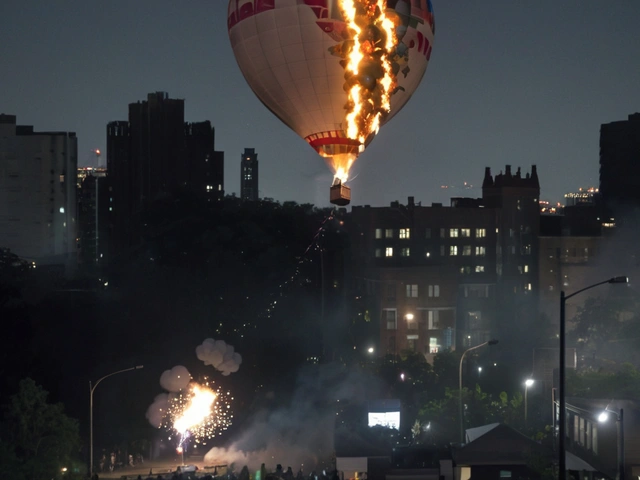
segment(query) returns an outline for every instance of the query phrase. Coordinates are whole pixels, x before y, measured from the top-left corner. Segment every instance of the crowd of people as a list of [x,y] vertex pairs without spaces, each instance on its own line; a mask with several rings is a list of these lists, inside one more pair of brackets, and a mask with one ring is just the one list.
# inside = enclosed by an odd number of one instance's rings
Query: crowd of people
[[[161,474],[154,476],[150,470],[148,477],[144,477],[139,474],[136,480],[191,480],[195,479],[204,480],[341,480],[336,470],[328,474],[324,469],[319,475],[314,471],[307,475],[303,472],[302,468],[295,474],[290,466],[285,471],[280,463],[273,472],[267,471],[264,462],[259,470],[255,475],[251,475],[247,466],[244,466],[241,471],[237,474],[231,469],[222,475],[219,475],[216,467],[212,473],[203,474],[196,472],[182,472],[178,471],[170,474],[161,475]],[[110,465],[116,465],[117,456],[112,452]],[[96,472],[91,478],[91,480],[99,480],[99,476]],[[130,461],[133,461],[130,454]],[[143,463],[142,458],[139,462]],[[106,455],[103,456],[106,461]]]

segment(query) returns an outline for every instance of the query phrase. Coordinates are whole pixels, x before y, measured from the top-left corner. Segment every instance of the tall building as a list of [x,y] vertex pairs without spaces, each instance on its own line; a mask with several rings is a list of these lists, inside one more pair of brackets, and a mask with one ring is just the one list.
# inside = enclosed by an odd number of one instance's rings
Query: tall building
[[215,139],[215,132],[209,120],[202,122],[185,124],[185,137],[187,153],[187,158],[189,162],[187,184],[193,192],[196,192],[198,196],[210,203],[224,200],[224,152],[216,151],[214,147]]
[[63,267],[69,272],[76,266],[76,197],[77,139],[74,132],[35,132],[32,126],[16,125],[16,116],[0,114],[0,247],[8,248],[17,255],[35,261],[37,265],[53,265]]
[[463,349],[491,339],[499,332],[506,338],[536,321],[538,276],[539,184],[535,165],[530,174],[522,175],[519,168],[515,174],[508,165],[505,172],[494,176],[486,168],[481,199],[453,198],[449,207],[438,204],[423,206],[410,197],[406,206],[394,201],[389,207],[353,207],[349,221],[356,297],[368,298],[365,308],[372,323],[379,326],[379,354],[384,355],[412,351],[424,354],[428,358],[445,349]]
[[247,201],[255,201],[259,199],[259,174],[258,157],[253,148],[245,148],[244,152],[241,157],[241,199]]
[[141,243],[143,234],[142,215],[146,208],[156,200],[169,197],[180,192],[188,192],[208,201],[222,200],[224,193],[224,153],[214,151],[214,130],[209,122],[184,123],[184,99],[171,99],[166,92],[148,93],[147,100],[129,105],[129,121],[111,121],[107,126],[107,175],[110,192],[111,220],[110,249],[116,256],[124,254]]
[[84,177],[77,191],[78,205],[78,232],[77,236],[78,262],[80,268],[86,273],[91,272],[108,262],[109,211],[110,207],[110,193],[108,189],[107,180],[104,175],[95,175],[89,170]]
[[601,125],[600,134],[600,193],[605,205],[616,210],[640,206],[640,112],[628,116],[628,120],[618,121]]

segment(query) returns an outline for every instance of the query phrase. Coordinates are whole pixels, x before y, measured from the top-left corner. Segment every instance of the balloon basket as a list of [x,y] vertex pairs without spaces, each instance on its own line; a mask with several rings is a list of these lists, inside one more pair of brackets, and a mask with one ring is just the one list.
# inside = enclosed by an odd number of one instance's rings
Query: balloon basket
[[341,184],[338,184],[330,187],[330,203],[339,206],[345,206],[349,204],[351,200],[351,189],[345,185]]

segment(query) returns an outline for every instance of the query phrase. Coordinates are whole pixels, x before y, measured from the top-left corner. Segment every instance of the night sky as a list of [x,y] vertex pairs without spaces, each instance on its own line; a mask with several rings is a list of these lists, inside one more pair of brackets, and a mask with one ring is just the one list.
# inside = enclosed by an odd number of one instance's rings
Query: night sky
[[[480,186],[485,165],[497,173],[507,164],[529,171],[531,164],[538,164],[543,200],[560,201],[564,192],[598,184],[598,145],[600,124],[623,119],[640,109],[640,2],[633,0],[600,1],[554,0],[531,2],[512,0],[479,1],[433,0],[437,24],[433,54],[423,82],[407,106],[381,132],[352,169],[353,204],[383,206],[411,195],[424,204],[448,201],[449,196],[480,196],[480,190],[441,189],[441,185],[461,186],[465,181]],[[186,121],[211,120],[216,129],[216,149],[225,151],[225,192],[239,192],[239,160],[244,147],[256,148],[260,163],[260,195],[277,199],[328,206],[329,170],[312,149],[276,118],[255,97],[244,80],[231,52],[226,26],[227,0],[50,1],[2,0],[0,7],[0,113],[17,114],[19,124],[33,124],[37,130],[77,131],[79,165],[95,164],[91,149],[106,149],[106,122],[127,119],[128,103],[145,99],[148,92],[167,91],[172,98],[185,98]]]

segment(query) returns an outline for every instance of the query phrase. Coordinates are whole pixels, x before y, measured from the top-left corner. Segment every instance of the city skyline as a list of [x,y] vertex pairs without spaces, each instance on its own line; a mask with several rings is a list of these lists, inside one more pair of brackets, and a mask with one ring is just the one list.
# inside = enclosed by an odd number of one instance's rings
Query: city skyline
[[[480,196],[481,174],[487,165],[497,174],[505,164],[524,167],[538,165],[542,199],[561,202],[565,192],[598,185],[599,125],[623,119],[640,109],[640,66],[627,60],[640,56],[634,21],[640,12],[640,5],[629,3],[599,4],[580,9],[577,2],[558,4],[548,1],[525,6],[502,0],[465,6],[435,1],[436,28],[433,56],[423,82],[404,110],[385,126],[353,168],[352,191],[353,205],[384,205],[412,194],[419,203],[447,202],[450,196]],[[239,195],[239,165],[233,159],[246,148],[255,148],[261,156],[260,196],[327,206],[331,173],[314,151],[276,118],[259,101],[246,84],[232,54],[226,27],[226,0],[177,6],[167,1],[137,2],[123,10],[118,3],[103,4],[98,13],[90,6],[63,1],[53,4],[5,1],[0,52],[4,60],[0,113],[16,115],[18,124],[34,125],[38,131],[74,131],[78,135],[78,165],[95,165],[94,149],[106,150],[106,123],[124,118],[129,104],[141,100],[152,91],[166,91],[173,98],[185,99],[185,120],[192,122],[210,120],[216,131],[216,149],[226,152],[225,190]],[[461,188],[468,181],[473,189]]]

